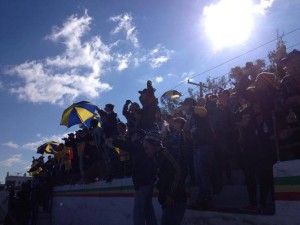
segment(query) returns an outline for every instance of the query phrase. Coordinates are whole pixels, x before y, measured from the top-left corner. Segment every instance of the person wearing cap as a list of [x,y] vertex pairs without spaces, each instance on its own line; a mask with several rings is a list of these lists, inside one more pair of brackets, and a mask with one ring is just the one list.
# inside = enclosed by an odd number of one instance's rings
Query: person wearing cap
[[187,197],[185,187],[186,173],[182,172],[184,171],[181,164],[173,157],[167,149],[162,146],[161,135],[157,132],[150,132],[145,136],[143,144],[145,151],[148,156],[154,160],[158,167],[158,177],[157,188],[159,192],[158,200],[162,207],[161,225],[180,225],[184,216],[186,208],[186,203]]
[[143,140],[146,134],[145,130],[137,129],[131,136],[124,140],[118,139],[113,139],[113,145],[127,152],[129,152],[132,163],[132,179],[134,186],[135,191],[134,198],[133,215],[133,219],[134,225],[142,225],[146,224],[153,225],[157,225],[157,221],[152,203],[152,197],[156,179],[156,167],[153,160],[146,155],[143,145]]

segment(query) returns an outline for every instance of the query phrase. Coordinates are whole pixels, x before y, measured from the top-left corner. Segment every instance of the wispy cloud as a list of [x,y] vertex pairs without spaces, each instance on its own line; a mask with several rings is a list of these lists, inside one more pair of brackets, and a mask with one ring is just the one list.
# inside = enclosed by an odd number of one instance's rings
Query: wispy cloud
[[182,81],[187,82],[188,80],[192,81],[194,80],[190,77],[192,77],[196,74],[192,71],[188,72],[185,72],[180,76]]
[[116,54],[115,56],[115,60],[117,63],[117,68],[115,68],[119,71],[122,71],[127,68],[128,68],[129,65],[131,61],[132,55],[132,53],[130,52],[127,54]]
[[110,33],[114,35],[117,34],[123,31],[126,35],[126,40],[127,40],[131,41],[133,45],[137,48],[139,47],[139,42],[137,36],[137,32],[136,28],[133,24],[133,20],[132,16],[128,13],[124,13],[126,14],[123,14],[111,17],[108,19],[114,22],[117,22],[118,24]]
[[164,82],[163,81],[163,77],[161,76],[159,76],[155,78],[155,82],[158,83]]
[[67,137],[67,133],[63,134],[59,134],[50,136],[40,136],[38,140],[26,143],[20,146],[20,148],[29,150],[34,151],[36,152],[38,147],[43,144],[50,141],[63,142],[62,139],[63,137]]
[[172,50],[167,49],[166,47],[161,44],[158,44],[155,48],[151,50],[147,58],[149,59],[147,59],[149,63],[152,68],[157,68],[159,67],[170,59],[172,54],[174,54],[174,51]]
[[12,141],[8,141],[10,142],[3,143],[3,145],[11,148],[16,148],[14,149],[20,148],[18,147],[20,146]]
[[27,165],[28,163],[29,162],[22,159],[22,154],[16,154],[14,155],[13,155],[6,159],[2,161],[0,161],[0,166],[3,166],[10,167],[16,164]]
[[3,83],[0,79],[0,90],[3,89]]
[[95,36],[84,42],[81,41],[82,36],[88,31],[92,18],[86,13],[81,17],[70,16],[62,26],[53,28],[52,33],[45,38],[48,40],[61,43],[65,46],[65,51],[61,54],[54,57],[49,57],[43,60],[37,60],[31,61],[15,66],[9,68],[6,72],[16,76],[24,80],[24,85],[11,88],[11,92],[17,94],[20,99],[32,102],[47,102],[55,104],[63,104],[66,102],[71,102],[77,97],[81,95],[90,98],[96,98],[100,93],[111,89],[110,84],[100,82],[100,76],[103,72],[103,65],[111,60],[110,50],[101,40],[99,36]]
[[[63,48],[62,53],[52,57],[47,57],[43,59],[27,61],[21,64],[7,67],[4,73],[20,79],[20,81],[8,84],[8,90],[15,95],[21,100],[36,103],[47,103],[64,105],[75,101],[79,96],[91,99],[98,97],[101,93],[112,89],[111,84],[101,82],[101,77],[104,72],[121,71],[125,70],[131,65],[136,67],[144,63],[150,64],[151,68],[158,68],[168,61],[173,52],[161,44],[157,45],[154,49],[150,50],[138,48],[140,45],[137,36],[137,32],[136,28],[133,24],[133,17],[127,13],[116,16],[110,18],[110,20],[117,23],[112,32],[115,35],[121,32],[126,32],[126,40],[119,40],[106,44],[102,41],[100,36],[87,36],[91,28],[92,19],[86,11],[83,16],[72,15],[60,26],[55,26],[50,34],[45,37],[45,39],[52,42],[61,44]],[[133,44],[132,49],[128,48],[121,48],[119,43],[123,43],[128,42]],[[2,84],[0,80],[0,89]]]

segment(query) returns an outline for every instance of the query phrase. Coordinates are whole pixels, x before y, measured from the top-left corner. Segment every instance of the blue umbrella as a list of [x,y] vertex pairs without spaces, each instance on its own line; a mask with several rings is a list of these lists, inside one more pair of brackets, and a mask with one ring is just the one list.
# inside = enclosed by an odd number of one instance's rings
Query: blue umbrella
[[81,128],[89,128],[90,126],[90,122],[91,124],[92,119],[97,119],[99,123],[98,122],[98,126],[101,127],[102,123],[102,120],[99,114],[94,114],[93,116],[86,120],[81,124],[78,126]]
[[68,127],[68,128],[72,126],[77,124],[81,124],[85,121],[93,116],[97,106],[89,102],[85,101],[81,101],[73,104],[66,109],[63,112],[61,120],[60,125],[64,125]]
[[37,153],[42,154],[54,154],[57,148],[60,143],[53,141],[49,141],[51,142],[47,142],[43,144],[37,148]]

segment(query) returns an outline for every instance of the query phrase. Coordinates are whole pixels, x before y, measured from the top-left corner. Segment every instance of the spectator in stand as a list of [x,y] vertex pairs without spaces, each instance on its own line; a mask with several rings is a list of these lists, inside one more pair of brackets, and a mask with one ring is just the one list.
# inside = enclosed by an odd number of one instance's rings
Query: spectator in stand
[[164,140],[170,133],[172,129],[173,118],[171,115],[164,115],[162,119],[162,124],[160,130],[161,135]]
[[138,108],[139,109],[137,109],[133,112],[135,119],[134,129],[135,131],[141,129],[142,125],[142,116],[143,110]]
[[102,110],[97,107],[96,109],[98,112],[102,120],[102,134],[101,134],[104,142],[103,143],[102,147],[103,151],[103,157],[108,173],[106,180],[107,182],[111,182],[112,179],[118,175],[118,166],[119,162],[117,154],[114,148],[111,144],[110,138],[115,139],[118,135],[117,125],[120,121],[117,115],[113,110],[114,110],[114,105],[112,104],[106,104],[105,109],[106,110]]
[[207,209],[211,207],[212,203],[212,182],[211,178],[216,176],[216,171],[213,144],[212,146],[214,140],[212,131],[210,126],[208,122],[208,117],[204,114],[199,115],[195,113],[195,107],[197,103],[194,99],[190,98],[186,98],[181,104],[181,108],[186,115],[188,119],[187,124],[188,126],[185,127],[186,131],[190,133],[193,148],[194,156],[193,154],[195,176],[199,187],[197,199],[191,206],[193,208],[203,209]]
[[81,179],[82,182],[84,179],[84,152],[86,144],[87,139],[86,138],[87,130],[85,129],[83,130],[79,130],[75,132],[75,133],[76,136],[75,141],[77,145],[76,147],[77,149],[79,164],[79,168]]
[[[104,161],[100,161],[104,159],[101,158],[101,153],[96,146],[96,142],[92,135],[93,129],[94,128],[90,127],[90,130],[85,130],[84,137],[86,139],[85,144],[85,148],[83,152],[84,177],[84,181],[89,183],[95,181],[95,179],[99,178],[99,174],[106,173],[105,169],[106,167]],[[101,135],[101,129],[100,127],[99,135]],[[100,138],[99,142],[100,140],[101,142],[101,136]],[[102,166],[103,168],[100,167]]]
[[40,166],[42,167],[44,164],[44,156],[42,155],[37,159],[38,161]]
[[[267,197],[270,192],[273,197],[273,180],[272,167],[276,160],[276,155],[274,145],[270,139],[271,133],[269,128],[262,114],[256,111],[256,109],[250,101],[245,100],[240,112],[240,121],[236,122],[236,124],[239,130],[240,134],[238,142],[239,142],[240,150],[238,159],[245,176],[249,200],[249,205],[246,209],[252,211],[263,210],[266,208],[267,202]],[[257,202],[257,187],[258,181],[260,186],[259,191],[259,205]]]
[[49,176],[53,176],[54,164],[54,158],[50,155],[49,155],[46,162],[45,163],[43,167],[45,171]]
[[214,94],[209,94],[208,96],[207,94],[206,105],[206,109],[208,113],[207,114],[207,119],[213,132],[215,132],[217,124],[219,114],[218,101],[218,96]]
[[155,90],[152,85],[152,83],[149,79],[147,82],[147,88],[142,90],[143,91],[139,91],[140,95],[139,99],[142,105],[142,112],[141,117],[142,115],[141,122],[141,128],[147,131],[154,130],[158,130],[157,122],[160,121],[160,110],[158,106],[158,101],[154,94]]
[[[111,144],[117,154],[114,155],[118,157],[114,159],[114,165],[117,177],[121,178],[129,174],[130,168],[129,169],[130,165],[129,159],[130,161],[129,153],[120,148],[114,146],[113,143]],[[121,122],[120,121],[117,125],[118,131],[118,135],[116,138],[116,139],[125,141],[128,137],[127,127],[125,123]]]
[[73,133],[69,133],[67,138],[64,139],[65,143],[65,146],[69,155],[72,165],[72,173],[77,175],[79,172],[79,160],[78,155],[77,146],[75,138],[75,134]]
[[[105,122],[103,121],[105,124],[104,133],[106,136],[106,138],[112,137],[116,137],[118,135],[117,126],[118,122],[120,122],[119,118],[118,117],[117,113],[114,112],[114,105],[110,103],[108,103],[107,105],[106,103],[104,110],[106,113],[106,118]],[[101,113],[99,113],[100,109],[98,108],[96,108],[100,116],[101,116]]]
[[281,65],[285,67],[286,74],[281,81],[280,86],[280,90],[283,95],[283,98],[285,103],[285,107],[292,110],[296,115],[299,119],[300,117],[300,51],[294,50],[288,54],[285,58],[281,60]]
[[249,202],[247,209],[252,210],[257,210],[257,204],[256,199],[257,195],[256,190],[256,182],[255,178],[257,167],[258,148],[255,133],[256,126],[255,125],[255,111],[251,103],[244,99],[242,102],[242,106],[240,110],[239,115],[240,120],[235,123],[239,131],[239,135],[238,142],[240,149],[238,155],[238,162],[243,170],[246,182]]
[[257,166],[259,186],[259,209],[263,212],[268,208],[267,206],[268,202],[267,202],[269,194],[270,194],[273,205],[274,201],[274,194],[273,171],[273,166],[277,160],[275,146],[273,142],[270,137],[270,131],[267,126],[263,119],[262,115],[258,113],[256,116],[256,127],[255,134],[257,138],[258,152],[257,161]]
[[217,159],[221,181],[223,177],[223,172],[225,172],[227,181],[228,183],[232,183],[231,178],[231,172],[230,159],[233,155],[232,150],[232,146],[230,146],[231,142],[230,140],[233,135],[233,114],[230,108],[230,90],[222,90],[219,98],[218,105],[217,104],[218,109],[216,112],[216,121],[214,129],[214,135],[217,141],[214,146],[216,151],[215,155]]
[[[93,138],[93,140],[97,149],[99,157],[99,159],[104,161],[106,172],[106,181],[110,183],[113,178],[113,171],[111,159],[109,149],[105,148],[106,140],[106,135],[104,135],[104,127],[106,124],[106,120],[101,115],[101,111],[99,114],[100,114],[101,118],[103,118],[103,126],[101,127],[98,126],[98,122],[100,122],[96,119],[92,119],[91,122],[90,127],[91,125],[91,135]],[[105,115],[105,112],[102,114]]]
[[272,133],[273,133],[273,129],[272,112],[276,107],[276,97],[278,93],[278,89],[275,82],[275,74],[267,72],[262,72],[255,78],[254,86],[250,86],[251,82],[247,76],[243,76],[237,86],[237,94],[245,99],[251,103],[255,110],[261,112],[264,120]]
[[158,176],[157,188],[159,192],[158,200],[162,207],[161,225],[180,225],[184,216],[186,208],[186,202],[187,198],[185,188],[186,173],[183,172],[184,170],[181,165],[170,153],[167,149],[163,147],[160,135],[158,132],[149,132],[144,139],[143,145],[145,149],[146,154],[154,160],[158,166],[159,173]]
[[202,97],[201,96],[198,100],[197,105],[200,107],[204,107],[205,109],[206,105],[206,99]]
[[136,119],[134,113],[135,110],[140,109],[140,107],[138,103],[134,102],[132,104],[131,100],[126,100],[126,101],[123,107],[122,113],[125,117],[127,121],[128,134],[131,135],[133,133],[134,133],[136,126]]
[[54,154],[54,168],[55,174],[58,174],[61,170],[61,166],[63,157],[65,153],[64,148],[65,150],[65,145],[62,143],[61,142],[57,148],[56,152]]
[[132,178],[134,186],[135,191],[134,198],[134,204],[133,213],[134,225],[142,225],[147,224],[152,225],[156,225],[157,223],[152,203],[152,198],[154,186],[156,179],[156,168],[154,163],[152,159],[147,156],[144,150],[143,144],[143,140],[146,134],[144,130],[140,129],[135,131],[131,137],[127,137],[127,139],[115,139],[113,142],[114,146],[118,147],[129,153],[132,161]]
[[232,113],[236,113],[238,110],[240,106],[239,97],[238,97],[236,92],[232,92],[234,93],[231,93],[229,100],[229,104],[230,102],[229,106]]
[[188,151],[186,142],[183,130],[186,120],[181,117],[177,117],[173,119],[171,124],[172,128],[170,132],[164,141],[165,146],[175,159],[180,163],[184,173],[187,173],[188,169],[188,161],[187,163],[188,157]]
[[72,164],[69,153],[68,153],[64,154],[64,156],[62,162],[62,172],[67,175],[69,175],[71,171],[72,167]]

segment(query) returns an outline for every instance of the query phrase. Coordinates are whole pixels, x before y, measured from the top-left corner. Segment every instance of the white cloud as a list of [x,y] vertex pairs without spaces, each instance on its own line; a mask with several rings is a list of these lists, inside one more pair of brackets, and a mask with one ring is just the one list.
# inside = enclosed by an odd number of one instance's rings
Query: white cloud
[[124,69],[128,68],[129,64],[131,60],[132,54],[130,51],[128,54],[123,54],[125,55],[120,54],[116,54],[115,57],[115,61],[116,61],[118,65],[117,66],[117,70],[120,71],[124,70]]
[[271,7],[274,1],[275,0],[260,0],[259,4],[254,5],[254,12],[260,13],[260,14],[264,15],[267,9]]
[[195,73],[191,71],[189,72],[184,72],[181,76],[182,82],[187,82],[188,80],[192,81],[194,80],[190,77],[192,77],[196,74]]
[[70,16],[64,24],[60,27],[55,27],[50,35],[45,38],[54,42],[59,42],[64,43],[65,51],[61,54],[51,58],[49,57],[43,60],[34,60],[9,68],[6,73],[17,76],[24,80],[24,85],[11,88],[10,91],[18,95],[19,99],[32,102],[46,102],[56,104],[63,104],[71,102],[79,96],[85,96],[89,98],[93,98],[98,97],[101,92],[111,90],[111,85],[100,82],[100,76],[104,71],[104,64],[109,62],[113,59],[110,54],[110,48],[102,42],[99,36],[95,36],[85,42],[81,41],[82,36],[90,29],[91,17],[86,13],[81,17]]
[[135,26],[134,26],[132,21],[133,19],[131,15],[127,13],[116,16],[111,17],[108,19],[114,22],[117,22],[118,24],[115,28],[115,29],[110,32],[114,35],[119,33],[122,31],[124,31],[126,35],[126,40],[127,40],[131,41],[133,45],[137,48],[139,47],[139,42],[137,36],[137,31]]
[[[139,45],[136,28],[133,24],[133,19],[131,15],[127,13],[109,18],[117,24],[111,34],[117,34],[124,31],[126,34],[126,41],[134,44],[131,50],[129,47],[124,49],[118,48],[119,44],[125,41],[118,40],[108,44],[103,43],[99,35],[86,38],[90,29],[92,18],[86,13],[81,17],[73,15],[68,18],[61,26],[55,26],[50,34],[46,36],[46,40],[61,44],[64,47],[62,53],[52,57],[47,57],[43,59],[27,61],[21,64],[7,67],[4,73],[20,78],[20,82],[10,83],[7,89],[21,100],[36,103],[47,103],[64,105],[69,104],[79,97],[85,97],[87,100],[98,97],[102,92],[112,90],[111,84],[101,82],[101,77],[104,72],[110,72],[114,70],[121,71],[125,70],[131,65],[136,67],[144,63],[148,63],[153,68],[158,68],[169,60],[174,51],[168,49],[164,46],[160,44],[150,51],[146,49],[137,48]],[[0,89],[2,84],[0,80]]]
[[163,77],[161,76],[159,76],[155,78],[155,82],[158,83],[164,82],[163,81]]
[[147,59],[149,63],[152,68],[157,68],[161,66],[161,65],[165,63],[170,59],[172,54],[174,54],[174,51],[172,50],[167,49],[166,47],[160,44],[158,44],[155,48],[151,50],[148,56],[148,59]]
[[22,159],[22,154],[15,154],[17,155],[12,155],[12,156],[2,161],[0,161],[0,166],[3,166],[10,167],[16,164],[20,164],[24,165],[28,163],[28,162]]
[[16,148],[14,149],[19,148],[19,145],[11,141],[4,143],[3,144],[3,145],[11,148]]

